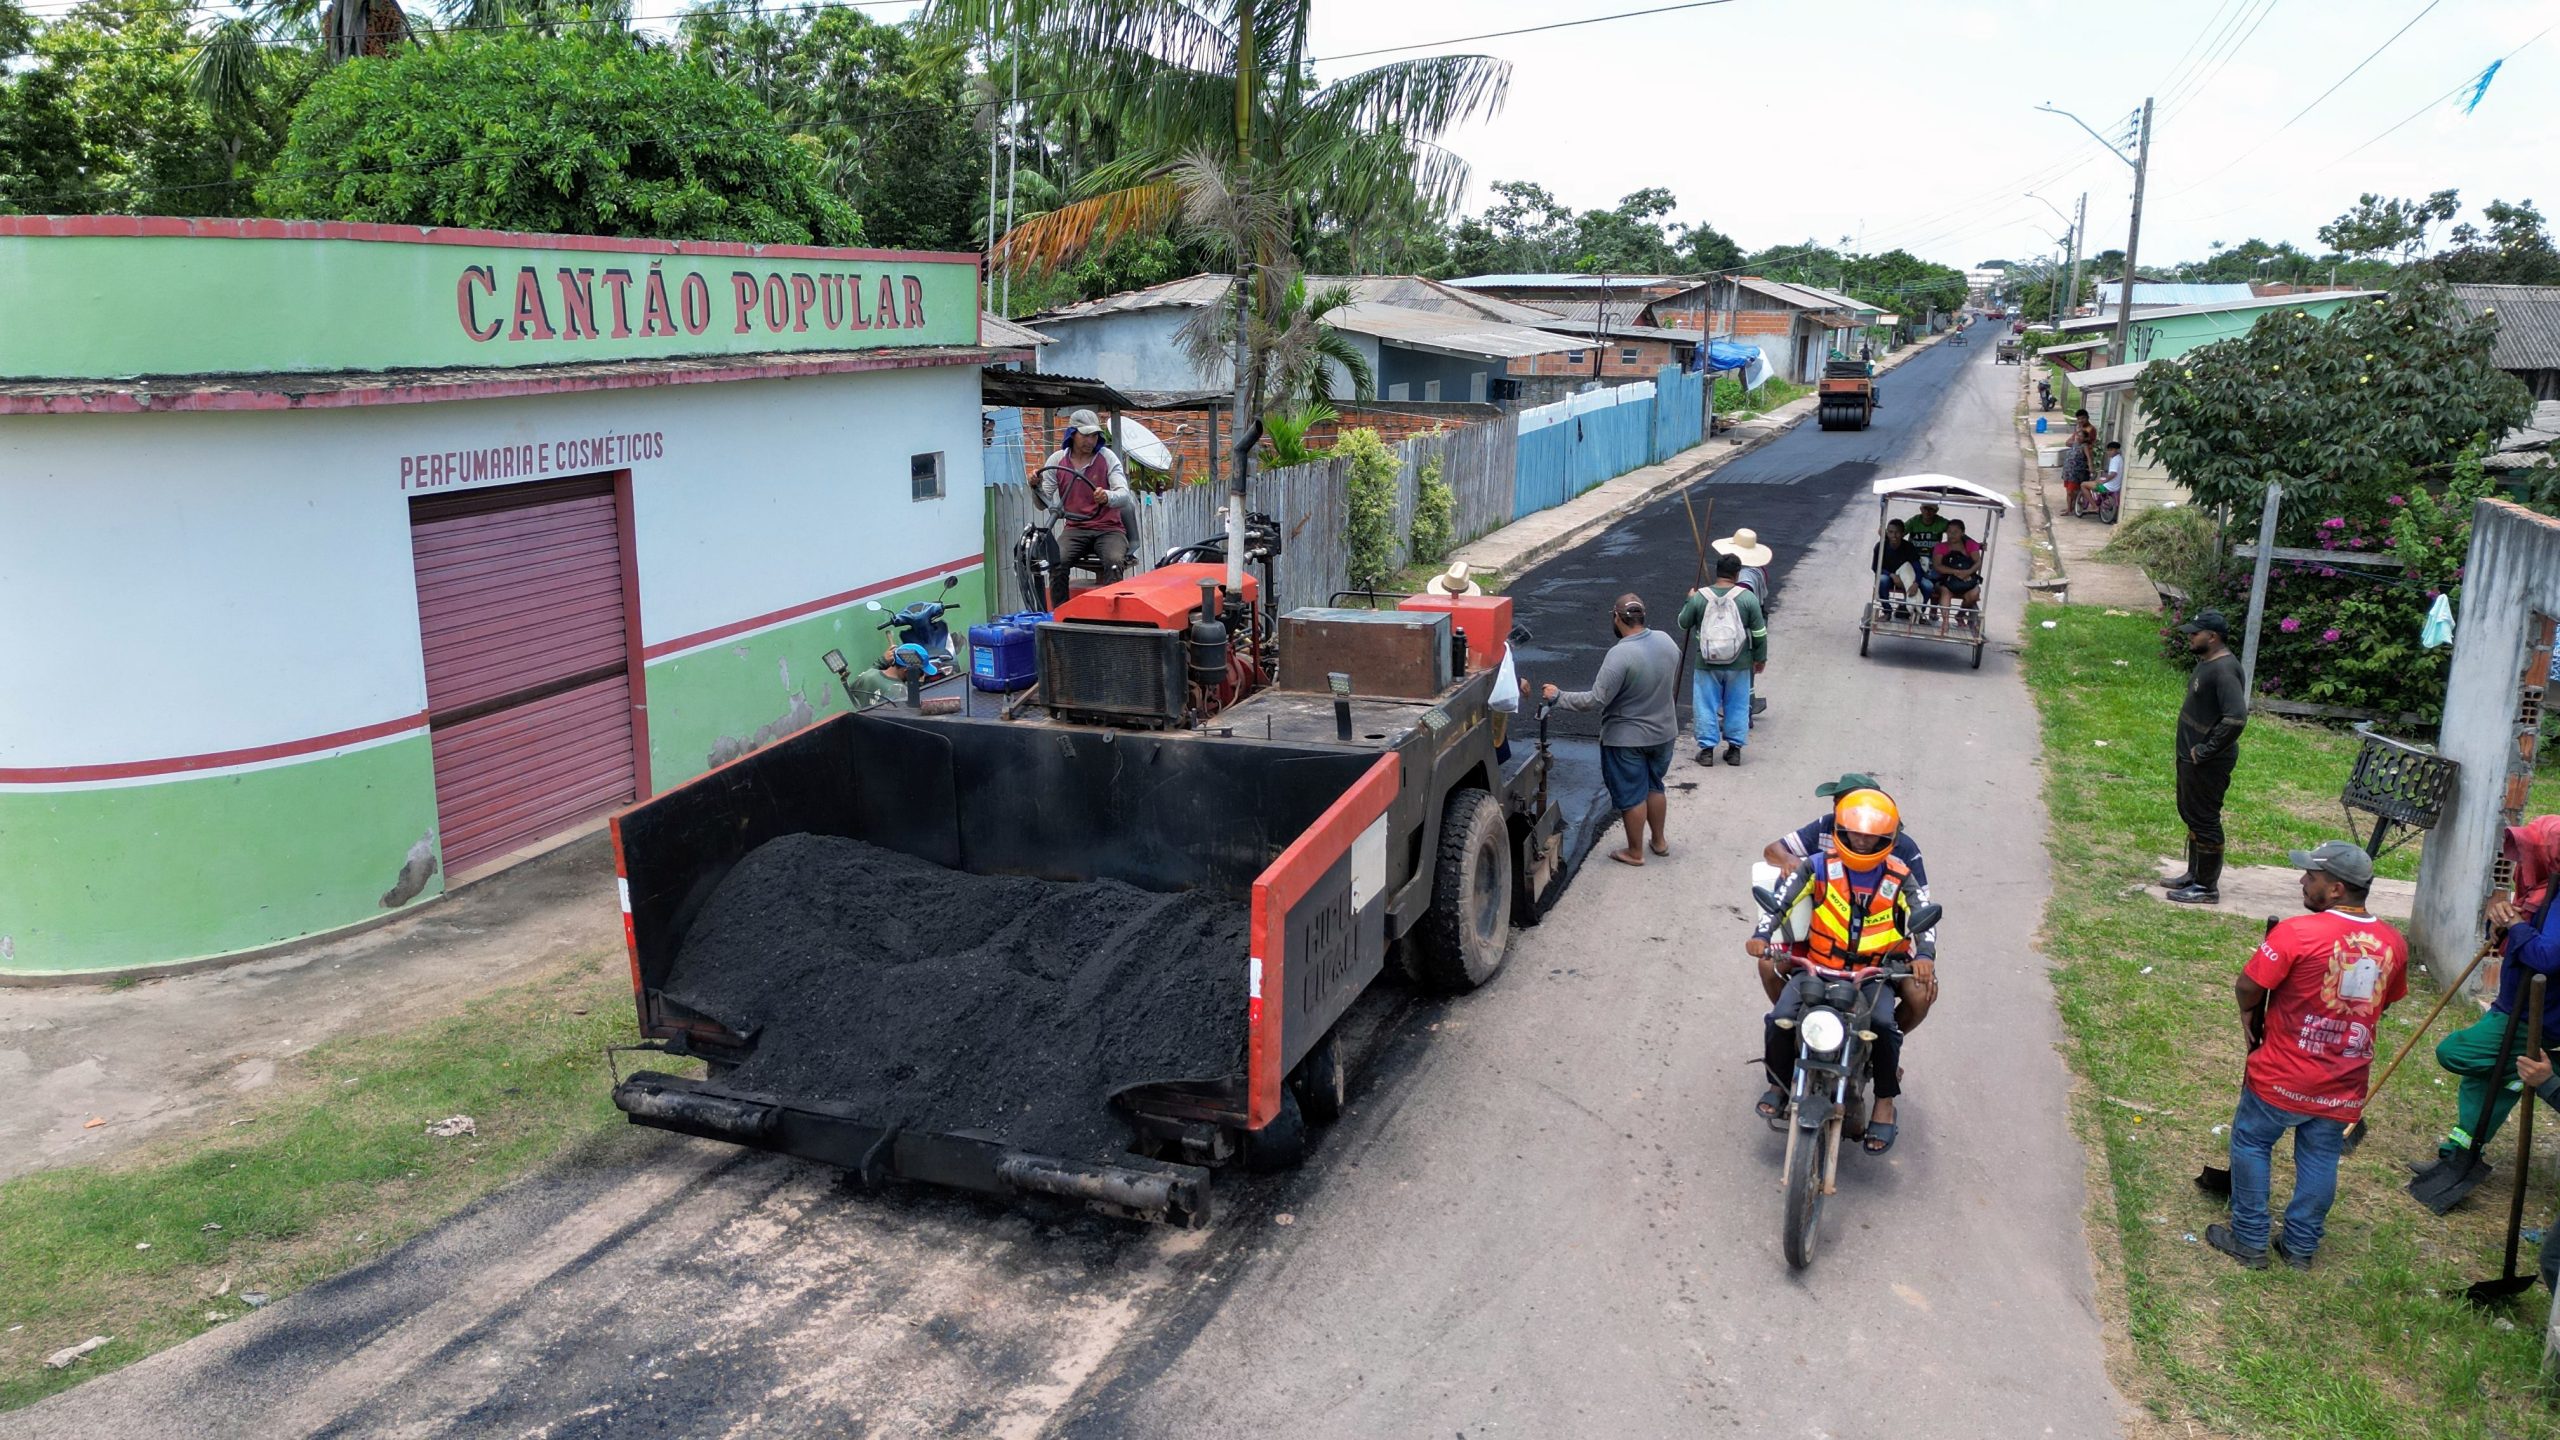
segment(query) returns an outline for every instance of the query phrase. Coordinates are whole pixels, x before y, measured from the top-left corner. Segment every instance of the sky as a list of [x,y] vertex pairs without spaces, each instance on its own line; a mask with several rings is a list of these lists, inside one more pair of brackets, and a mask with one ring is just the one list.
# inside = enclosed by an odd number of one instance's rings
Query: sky
[[[2488,200],[2533,198],[2560,215],[2560,0],[2288,0],[2134,0],[2114,5],[2029,0],[1730,0],[1701,8],[1430,48],[1496,54],[1515,66],[1503,111],[1448,142],[1475,165],[1477,209],[1491,180],[1532,179],[1575,208],[1602,207],[1643,186],[1664,186],[1682,201],[1676,218],[1715,225],[1748,249],[1809,239],[1865,252],[1901,248],[1951,266],[2052,252],[2065,223],[2028,191],[2068,213],[2087,192],[2089,253],[2124,245],[2134,171],[2068,119],[2036,110],[2041,102],[2074,112],[2100,133],[2122,133],[2147,94],[2157,98],[2140,257],[2163,265],[2254,236],[2319,250],[2315,232],[2367,191],[2406,196],[2459,188],[2469,221]],[[1649,8],[1656,0],[1315,0],[1314,47],[1319,56]],[[2518,46],[2467,117],[2468,81]],[[2423,10],[2427,13],[2317,107],[2301,112]],[[1327,67],[1334,74],[1399,57],[1382,56]],[[2119,41],[2108,32],[2129,19],[2137,32]]]

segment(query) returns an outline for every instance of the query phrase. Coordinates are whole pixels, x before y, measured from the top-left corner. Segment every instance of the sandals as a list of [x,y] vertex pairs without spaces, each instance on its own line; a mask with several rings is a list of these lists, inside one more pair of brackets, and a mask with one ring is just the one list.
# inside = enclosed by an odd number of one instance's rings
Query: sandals
[[1787,1093],[1777,1086],[1770,1086],[1755,1106],[1755,1112],[1774,1130],[1783,1130],[1786,1122]]
[[1874,1155],[1883,1155],[1892,1149],[1897,1138],[1898,1122],[1872,1122],[1868,1125],[1862,1144],[1867,1154]]

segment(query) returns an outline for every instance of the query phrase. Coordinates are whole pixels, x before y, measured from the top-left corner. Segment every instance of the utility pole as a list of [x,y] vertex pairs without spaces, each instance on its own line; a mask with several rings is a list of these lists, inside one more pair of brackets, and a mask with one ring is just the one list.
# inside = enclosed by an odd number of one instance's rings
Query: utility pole
[[2086,192],[2082,192],[2076,207],[2076,218],[2073,226],[2066,302],[2062,312],[2062,318],[2070,318],[2076,309],[2077,291],[2086,225]]
[[2120,365],[2129,362],[2129,334],[2138,257],[2138,247],[2147,170],[2148,149],[2153,120],[2153,99],[2147,96],[2141,114],[2137,153],[2133,161],[2135,178],[2118,318],[2112,350],[2113,363]]

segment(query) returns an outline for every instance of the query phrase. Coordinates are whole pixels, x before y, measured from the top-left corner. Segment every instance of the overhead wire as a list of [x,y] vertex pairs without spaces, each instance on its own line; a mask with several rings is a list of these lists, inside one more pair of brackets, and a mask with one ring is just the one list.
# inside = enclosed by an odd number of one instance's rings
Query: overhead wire
[[2162,101],[2160,107],[2164,120],[2184,111],[2200,98],[2232,60],[2238,56],[2273,12],[2280,0],[2266,0],[2245,32],[2239,35],[2236,41],[2225,50],[2209,71],[2202,71],[2185,94],[2174,102]]

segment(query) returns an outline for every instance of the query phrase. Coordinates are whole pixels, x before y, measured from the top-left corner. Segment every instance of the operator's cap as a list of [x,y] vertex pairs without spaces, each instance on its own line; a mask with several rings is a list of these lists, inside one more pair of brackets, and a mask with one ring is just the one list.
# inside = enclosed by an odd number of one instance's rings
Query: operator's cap
[[1814,794],[1820,798],[1834,798],[1856,790],[1865,789],[1882,790],[1880,783],[1872,776],[1857,772],[1846,772],[1834,781],[1823,782],[1815,787]]
[[1079,433],[1105,434],[1105,428],[1094,411],[1088,408],[1074,410],[1070,415],[1067,430],[1070,439]]
[[903,643],[893,647],[891,654],[893,663],[901,667],[921,671],[930,670],[930,656],[922,646],[912,643]]
[[2181,633],[2190,634],[2209,632],[2219,635],[2227,642],[2231,634],[2228,621],[2220,611],[2210,609],[2198,613],[2179,627]]
[[2360,847],[2344,840],[2330,840],[2308,851],[2294,850],[2289,852],[2289,861],[2300,870],[2325,873],[2352,886],[2369,887],[2375,878],[2372,858]]

